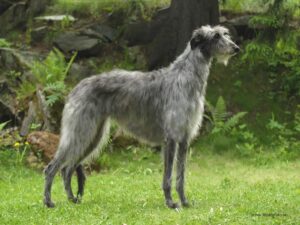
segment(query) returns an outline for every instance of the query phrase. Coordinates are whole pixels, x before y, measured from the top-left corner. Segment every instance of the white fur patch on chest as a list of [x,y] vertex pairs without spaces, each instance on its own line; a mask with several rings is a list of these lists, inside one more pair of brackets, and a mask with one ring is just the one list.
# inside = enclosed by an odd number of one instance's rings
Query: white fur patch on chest
[[201,126],[203,117],[204,109],[204,96],[202,95],[198,100],[196,104],[195,103],[195,108],[191,115],[191,117],[189,121],[189,134],[190,139],[191,139],[195,138],[198,133],[199,129]]

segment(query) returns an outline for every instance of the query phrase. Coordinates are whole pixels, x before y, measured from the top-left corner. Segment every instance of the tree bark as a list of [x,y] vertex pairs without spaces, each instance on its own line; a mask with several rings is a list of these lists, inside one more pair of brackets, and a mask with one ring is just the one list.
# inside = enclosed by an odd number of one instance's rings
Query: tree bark
[[172,0],[170,7],[159,11],[150,23],[145,22],[137,24],[130,25],[127,30],[127,34],[125,34],[125,38],[129,41],[129,45],[143,44],[147,44],[146,49],[146,55],[149,69],[153,69],[168,65],[171,62],[183,51],[192,34],[194,29],[203,25],[209,24],[213,25],[219,23],[219,13],[218,0]]

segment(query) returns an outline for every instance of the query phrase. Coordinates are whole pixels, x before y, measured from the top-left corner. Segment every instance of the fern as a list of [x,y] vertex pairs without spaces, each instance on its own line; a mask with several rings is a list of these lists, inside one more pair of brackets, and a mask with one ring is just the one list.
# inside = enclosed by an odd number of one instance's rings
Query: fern
[[1,48],[4,47],[8,48],[11,47],[12,44],[5,39],[1,38],[0,39],[0,46]]
[[48,106],[52,106],[61,99],[61,96],[58,94],[53,94],[46,97],[46,103]]
[[214,110],[213,116],[214,118],[214,122],[217,124],[222,124],[227,116],[228,116],[228,114],[226,110],[226,105],[224,100],[222,96],[220,96],[217,101],[216,106]]
[[246,112],[238,112],[238,113],[229,118],[224,124],[223,127],[223,131],[227,133],[229,132],[235,127],[239,124],[240,120],[241,119],[248,113]]
[[208,102],[207,101],[206,105],[211,114],[211,117],[210,117],[206,115],[204,116],[212,123],[213,127],[212,131],[210,132],[213,134],[222,134],[229,133],[232,129],[238,125],[239,125],[240,119],[242,119],[246,114],[246,112],[240,112],[230,117],[229,116],[229,112],[228,114],[226,104],[222,96],[220,96],[217,101],[215,107],[213,106]]
[[51,106],[53,105],[60,100],[62,100],[64,97],[66,93],[66,87],[64,83],[65,82],[60,81],[56,81],[58,82],[47,84],[47,85],[44,89],[44,93],[46,93],[46,101],[47,105]]
[[18,90],[17,91],[17,98],[21,100],[29,97],[33,95],[34,95],[35,91],[36,91],[36,87],[33,83],[26,80],[20,85],[20,86]]
[[4,128],[10,121],[11,120],[7,121],[2,123],[0,123],[0,133]]
[[68,63],[66,61],[64,56],[58,49],[54,48],[54,50],[50,52],[44,61],[36,61],[32,64],[31,69],[33,76],[33,81],[29,81],[25,80],[21,85],[18,91],[18,95],[19,99],[24,99],[28,97],[33,96],[37,86],[41,89],[45,95],[47,104],[51,106],[56,102],[63,99],[67,91],[66,84],[65,86],[64,81],[77,55],[77,52],[73,55]]

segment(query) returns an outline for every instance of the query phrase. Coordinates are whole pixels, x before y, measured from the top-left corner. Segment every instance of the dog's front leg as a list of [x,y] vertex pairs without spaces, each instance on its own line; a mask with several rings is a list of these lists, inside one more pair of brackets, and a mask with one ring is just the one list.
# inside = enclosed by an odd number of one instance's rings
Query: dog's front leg
[[177,154],[177,170],[176,185],[176,189],[178,193],[179,197],[181,201],[182,206],[187,207],[189,206],[189,204],[186,198],[184,191],[185,173],[186,158],[188,147],[187,141],[182,141],[184,142],[179,143],[179,146]]
[[176,147],[176,142],[172,139],[168,138],[166,142],[166,145],[164,151],[164,166],[163,185],[162,184],[165,197],[166,205],[171,208],[178,208],[178,204],[174,203],[171,196],[172,173],[172,171],[174,159]]

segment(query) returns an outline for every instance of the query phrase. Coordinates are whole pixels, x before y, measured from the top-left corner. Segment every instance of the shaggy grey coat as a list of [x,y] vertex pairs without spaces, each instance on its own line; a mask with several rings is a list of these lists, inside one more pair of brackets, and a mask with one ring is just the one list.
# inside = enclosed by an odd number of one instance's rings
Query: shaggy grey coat
[[51,200],[51,185],[56,172],[61,169],[68,198],[75,202],[79,200],[73,196],[71,185],[71,176],[75,169],[78,176],[78,197],[83,196],[85,177],[80,163],[97,152],[105,142],[108,132],[110,118],[115,120],[122,128],[140,140],[148,143],[157,145],[164,144],[164,167],[163,188],[167,206],[171,208],[179,207],[171,198],[171,182],[173,162],[177,146],[177,180],[176,188],[183,206],[187,206],[188,202],[184,193],[184,175],[186,156],[189,143],[196,135],[202,121],[204,108],[205,94],[209,72],[213,56],[217,58],[226,64],[228,60],[239,48],[231,40],[226,28],[219,26],[213,27],[205,26],[194,31],[192,38],[185,50],[170,66],[156,71],[147,72],[116,70],[87,78],[81,81],[71,92],[63,112],[61,135],[59,146],[55,157],[49,164],[45,170],[46,177],[44,202],[49,208],[54,206]]

